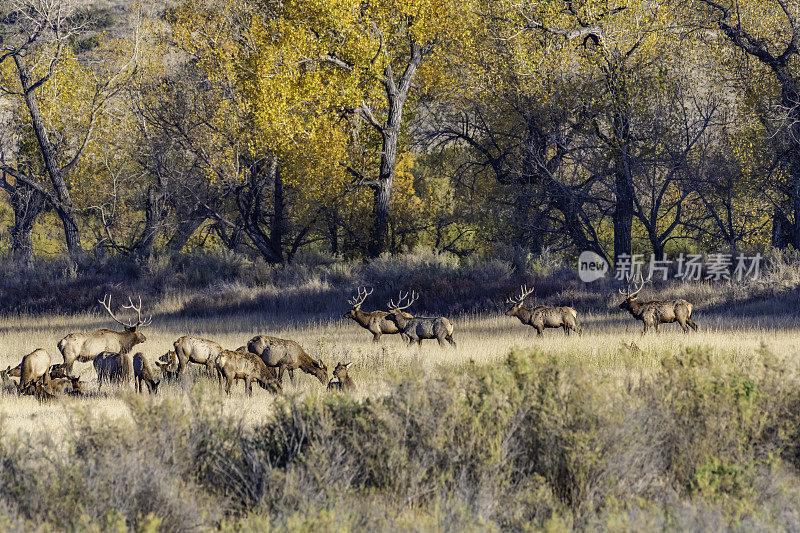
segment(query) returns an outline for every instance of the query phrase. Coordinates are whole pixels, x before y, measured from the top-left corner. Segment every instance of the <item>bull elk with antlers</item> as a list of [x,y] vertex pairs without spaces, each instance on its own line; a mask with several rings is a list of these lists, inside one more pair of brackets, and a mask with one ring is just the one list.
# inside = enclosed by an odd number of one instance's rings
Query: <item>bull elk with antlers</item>
[[[396,323],[388,318],[388,312],[377,310],[369,312],[361,310],[361,305],[369,295],[371,295],[374,289],[367,290],[365,286],[358,289],[357,295],[347,301],[353,307],[348,312],[344,314],[344,318],[349,318],[353,320],[373,334],[373,342],[379,342],[382,334],[400,334],[404,341],[408,341],[408,337],[400,331]],[[402,313],[408,318],[413,318],[413,316],[407,313]]]
[[395,323],[400,331],[409,337],[409,342],[415,342],[420,346],[423,339],[437,339],[439,345],[443,346],[445,341],[449,342],[451,346],[456,347],[456,344],[452,336],[454,328],[451,322],[446,317],[416,317],[408,318],[403,311],[417,300],[418,294],[412,291],[411,296],[401,293],[397,304],[392,300],[388,301],[389,313],[386,317]]
[[653,300],[645,302],[638,301],[638,294],[646,283],[643,279],[636,291],[630,292],[630,285],[624,292],[621,288],[619,291],[626,299],[619,304],[619,308],[630,312],[633,317],[643,322],[644,326],[642,336],[646,333],[649,327],[654,326],[658,333],[660,323],[671,323],[678,322],[686,334],[690,326],[696,332],[699,326],[691,319],[693,307],[691,303],[683,299],[669,300],[665,301]]
[[106,329],[100,329],[87,333],[71,333],[59,341],[58,347],[62,354],[67,374],[72,376],[72,367],[75,360],[86,362],[93,360],[97,355],[103,352],[110,352],[126,354],[136,345],[145,342],[147,338],[139,329],[149,326],[152,318],[142,319],[141,312],[141,296],[137,307],[129,297],[129,305],[122,306],[123,309],[129,309],[135,311],[137,315],[137,322],[124,322],[118,319],[111,309],[111,297],[109,293],[99,302],[109,314],[112,319],[124,327],[122,332]]
[[569,335],[570,331],[574,331],[580,334],[583,330],[577,326],[577,311],[571,307],[536,306],[532,310],[523,306],[523,301],[534,291],[523,285],[519,296],[508,298],[506,303],[511,303],[512,307],[505,313],[508,316],[514,316],[518,318],[520,322],[535,328],[537,332],[537,336],[542,336],[544,328],[563,328],[565,334]]

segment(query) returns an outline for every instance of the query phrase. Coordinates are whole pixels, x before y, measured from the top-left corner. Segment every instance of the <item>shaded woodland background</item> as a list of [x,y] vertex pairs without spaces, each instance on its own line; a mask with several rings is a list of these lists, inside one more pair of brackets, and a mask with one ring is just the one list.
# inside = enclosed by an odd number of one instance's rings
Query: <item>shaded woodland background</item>
[[572,261],[581,250],[593,250],[611,261],[627,253],[744,252],[800,248],[800,103],[798,2],[786,0],[715,2],[709,0],[598,2],[377,1],[199,1],[156,3],[14,0],[0,7],[0,250],[8,280],[33,286],[45,279],[83,279],[99,275],[108,284],[200,263],[327,264],[431,251],[455,256],[462,266],[499,259],[521,273],[533,259]]

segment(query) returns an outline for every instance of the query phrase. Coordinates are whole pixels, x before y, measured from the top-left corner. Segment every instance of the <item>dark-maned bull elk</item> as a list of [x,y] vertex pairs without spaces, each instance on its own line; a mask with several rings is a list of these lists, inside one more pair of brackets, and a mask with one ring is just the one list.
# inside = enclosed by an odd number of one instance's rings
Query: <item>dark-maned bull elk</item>
[[[369,331],[373,334],[373,342],[379,342],[382,334],[400,334],[404,341],[408,340],[407,336],[401,332],[396,323],[388,318],[388,312],[377,310],[369,312],[361,310],[361,305],[368,296],[371,295],[374,289],[367,290],[366,287],[358,288],[358,294],[347,301],[353,307],[348,312],[344,314],[344,318],[350,318]],[[408,318],[413,318],[413,316],[407,313],[402,313]]]
[[258,335],[250,340],[247,345],[248,351],[259,356],[267,366],[277,368],[279,381],[282,382],[283,372],[288,371],[291,380],[293,381],[293,371],[298,368],[309,374],[314,375],[323,385],[327,383],[327,367],[321,360],[317,361],[311,358],[297,342],[264,335]]
[[699,326],[691,319],[693,307],[691,303],[683,299],[661,301],[657,300],[638,302],[638,294],[646,283],[643,279],[636,291],[630,292],[630,285],[624,292],[621,288],[619,291],[626,299],[619,304],[619,308],[630,312],[633,317],[643,322],[644,326],[642,336],[646,333],[649,327],[654,326],[658,333],[660,324],[678,322],[686,334],[690,326],[696,332]]
[[453,324],[446,317],[419,317],[407,318],[403,311],[415,302],[418,297],[417,293],[412,291],[410,299],[408,293],[400,293],[397,305],[391,299],[388,303],[389,311],[388,318],[394,322],[402,332],[408,336],[410,343],[416,342],[420,346],[423,339],[437,339],[440,346],[444,346],[445,341],[449,342],[452,347],[457,347],[452,337],[453,331]]
[[515,298],[512,297],[507,299],[507,303],[511,303],[512,307],[505,313],[508,316],[513,316],[518,318],[522,324],[528,325],[536,329],[538,336],[542,336],[544,328],[563,328],[565,334],[569,335],[570,331],[574,331],[580,334],[582,329],[577,326],[577,311],[571,307],[563,307],[537,306],[532,309],[527,308],[522,305],[524,301],[534,290],[530,289],[523,285],[519,296]]
[[252,381],[256,382],[264,389],[276,393],[282,390],[281,384],[277,379],[277,375],[274,369],[267,367],[259,356],[248,351],[244,346],[234,351],[223,349],[215,359],[215,365],[221,393],[223,389],[222,380],[226,380],[225,389],[226,394],[230,394],[233,383],[236,379],[244,380],[247,394],[252,396]]
[[[351,391],[355,390],[356,386],[354,381],[348,374],[348,368],[352,363],[350,362],[342,364],[344,363],[338,362],[333,372],[334,378],[332,378],[328,385],[328,390]],[[335,377],[336,381],[334,381]]]
[[131,309],[137,313],[137,321],[133,323],[120,321],[111,310],[111,295],[107,295],[99,302],[115,321],[125,327],[123,332],[106,329],[100,329],[87,333],[73,333],[66,336],[58,343],[58,347],[62,354],[67,374],[72,376],[72,367],[75,360],[86,362],[90,361],[102,352],[127,353],[136,345],[146,341],[146,336],[138,329],[150,326],[151,318],[143,320],[141,316],[141,297],[137,307],[129,297],[129,305],[123,306],[123,309]]

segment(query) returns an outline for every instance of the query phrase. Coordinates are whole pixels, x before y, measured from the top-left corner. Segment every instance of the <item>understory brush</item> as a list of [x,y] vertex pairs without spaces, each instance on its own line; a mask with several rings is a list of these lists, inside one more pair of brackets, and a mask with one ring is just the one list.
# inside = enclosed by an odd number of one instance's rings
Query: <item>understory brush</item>
[[323,393],[284,398],[272,414],[251,428],[234,416],[222,416],[214,398],[196,387],[184,400],[128,397],[133,421],[109,420],[76,410],[69,414],[67,436],[57,443],[46,435],[25,437],[3,434],[0,443],[0,524],[10,529],[127,529],[178,531],[202,529],[278,530],[605,529],[620,530],[663,529],[800,529],[796,500],[800,497],[800,401],[796,372],[784,361],[764,349],[744,363],[699,347],[668,356],[653,374],[606,375],[579,362],[568,364],[541,353],[514,351],[496,365],[481,367],[474,364],[427,373],[412,370],[392,380],[388,394],[359,401],[344,393]]

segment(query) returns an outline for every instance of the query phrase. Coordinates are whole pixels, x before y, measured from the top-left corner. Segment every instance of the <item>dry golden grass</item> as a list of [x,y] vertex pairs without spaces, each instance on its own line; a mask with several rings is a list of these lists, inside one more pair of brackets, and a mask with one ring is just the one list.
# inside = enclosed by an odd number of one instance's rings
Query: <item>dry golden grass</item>
[[[480,365],[489,364],[505,356],[513,348],[535,348],[566,362],[578,358],[597,371],[598,378],[629,380],[658,368],[662,358],[689,346],[710,347],[736,365],[750,360],[763,343],[780,358],[797,359],[800,352],[800,329],[787,322],[780,322],[781,328],[750,327],[745,319],[734,321],[720,316],[696,317],[702,328],[699,333],[683,334],[677,325],[662,325],[660,333],[641,337],[641,324],[618,311],[580,317],[585,334],[565,336],[561,330],[546,330],[542,338],[536,338],[534,330],[505,315],[464,317],[454,320],[457,348],[441,347],[434,341],[424,341],[422,348],[406,347],[398,336],[384,336],[380,345],[372,344],[370,334],[350,320],[311,321],[295,325],[273,325],[267,317],[256,315],[235,315],[206,319],[170,318],[168,314],[160,315],[145,332],[149,340],[137,348],[153,361],[172,347],[173,341],[181,335],[190,334],[213,339],[232,349],[247,343],[252,336],[263,333],[296,340],[315,358],[321,358],[331,371],[338,361],[352,361],[351,374],[358,386],[357,397],[377,396],[388,392],[387,378],[405,374],[416,368],[429,375],[472,361]],[[0,412],[6,431],[45,431],[57,435],[69,423],[68,410],[74,407],[88,410],[100,417],[126,417],[130,415],[122,398],[133,389],[105,387],[98,393],[95,373],[91,363],[76,363],[76,368],[89,390],[88,397],[64,399],[44,406],[31,397],[18,397],[7,387],[0,395]],[[23,355],[39,347],[46,348],[56,363],[62,360],[56,344],[66,333],[111,326],[102,316],[70,316],[15,317],[6,319],[0,335],[0,368],[16,365]],[[189,379],[203,382],[201,393],[220,403],[223,412],[253,423],[260,422],[272,409],[276,398],[256,386],[252,400],[246,396],[241,381],[235,384],[231,398],[222,398],[218,393],[216,380],[205,377],[195,365],[189,365],[194,370]],[[325,387],[309,375],[297,371],[294,385],[285,377],[284,395],[325,393]],[[184,398],[188,387],[163,383],[158,397]]]

